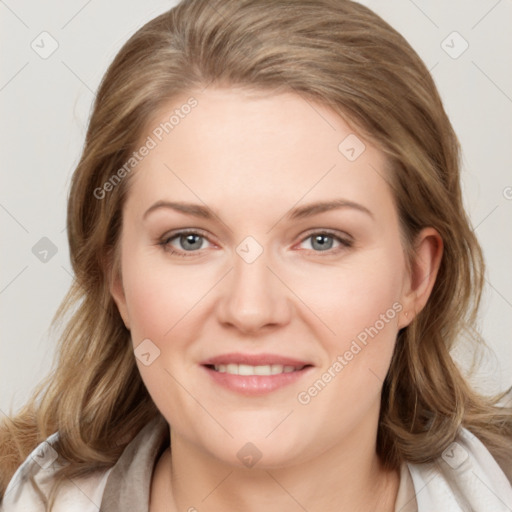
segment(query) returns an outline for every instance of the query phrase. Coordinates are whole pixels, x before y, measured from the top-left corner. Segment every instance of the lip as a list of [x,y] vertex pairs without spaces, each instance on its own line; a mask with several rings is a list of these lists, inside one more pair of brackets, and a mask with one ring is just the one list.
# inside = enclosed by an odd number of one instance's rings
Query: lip
[[261,354],[228,353],[210,358],[200,363],[203,365],[237,364],[245,364],[253,366],[264,365],[270,365],[274,364],[278,365],[299,367],[300,366],[312,365],[311,362],[279,355],[265,353]]
[[[207,359],[201,363],[201,367],[208,375],[213,382],[220,386],[233,392],[247,396],[260,396],[277,390],[294,383],[301,379],[313,369],[313,365],[309,362],[285,356],[270,354],[249,354],[231,353],[217,356]],[[221,364],[244,364],[253,366],[268,365],[274,364],[286,366],[303,367],[299,370],[291,372],[272,375],[235,375],[216,371],[212,366]]]

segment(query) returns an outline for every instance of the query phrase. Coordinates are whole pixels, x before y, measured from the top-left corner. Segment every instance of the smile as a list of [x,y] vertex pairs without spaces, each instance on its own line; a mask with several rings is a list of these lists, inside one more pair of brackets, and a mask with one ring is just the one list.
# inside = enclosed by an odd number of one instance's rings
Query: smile
[[282,365],[278,364],[268,365],[261,365],[255,366],[244,364],[221,364],[213,366],[214,370],[221,373],[227,373],[233,375],[241,375],[248,376],[252,375],[267,376],[274,375],[302,370],[306,366],[304,365],[297,367],[289,365]]
[[233,392],[248,396],[262,395],[280,389],[293,383],[300,379],[314,368],[312,364],[288,357],[269,354],[236,354],[232,353],[214,357],[202,362],[201,366],[207,373],[212,383]]

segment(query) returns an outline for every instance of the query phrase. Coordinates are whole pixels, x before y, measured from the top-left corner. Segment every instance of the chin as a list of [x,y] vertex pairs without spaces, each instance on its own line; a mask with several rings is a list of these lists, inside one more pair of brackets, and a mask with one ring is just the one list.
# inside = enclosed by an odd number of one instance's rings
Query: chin
[[240,468],[270,470],[294,465],[308,458],[306,447],[302,446],[303,442],[297,442],[297,436],[283,432],[283,436],[273,433],[269,436],[267,431],[256,434],[253,427],[250,435],[244,436],[240,430],[236,432],[235,438],[228,441],[224,438],[222,443],[211,446],[212,437],[205,448],[216,458],[228,465]]

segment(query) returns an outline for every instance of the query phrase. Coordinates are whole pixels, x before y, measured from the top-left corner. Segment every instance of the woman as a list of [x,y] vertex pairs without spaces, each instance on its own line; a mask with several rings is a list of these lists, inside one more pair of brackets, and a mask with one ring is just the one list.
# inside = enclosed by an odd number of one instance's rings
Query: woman
[[256,510],[496,511],[512,508],[511,410],[471,389],[449,355],[455,340],[474,323],[483,281],[482,254],[461,203],[458,143],[428,70],[403,38],[369,9],[345,0],[223,0],[187,0],[141,28],[123,47],[108,70],[98,92],[81,161],[74,174],[68,209],[68,235],[76,280],[61,309],[61,316],[76,305],[62,338],[56,370],[41,387],[38,395],[15,417],[3,422],[1,440],[3,510]]

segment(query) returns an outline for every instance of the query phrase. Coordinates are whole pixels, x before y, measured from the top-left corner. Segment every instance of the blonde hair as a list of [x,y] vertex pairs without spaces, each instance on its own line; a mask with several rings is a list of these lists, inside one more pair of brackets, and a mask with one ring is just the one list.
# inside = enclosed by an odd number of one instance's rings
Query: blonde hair
[[512,453],[512,410],[496,405],[502,396],[487,398],[473,391],[453,361],[449,351],[464,332],[477,339],[474,327],[484,279],[484,267],[481,250],[463,207],[459,178],[459,145],[433,81],[425,65],[402,36],[368,8],[347,0],[187,0],[140,28],[121,49],[103,78],[92,112],[83,153],[73,177],[69,199],[67,225],[72,265],[76,278],[54,321],[66,321],[53,371],[37,389],[32,399],[14,416],[3,421],[0,430],[0,496],[16,469],[35,446],[56,431],[60,431],[56,451],[69,463],[58,471],[48,510],[62,481],[113,466],[126,446],[148,421],[160,414],[144,386],[136,366],[130,338],[109,291],[109,284],[118,267],[117,252],[123,205],[131,178],[129,174],[101,200],[94,193],[129,159],[151,118],[172,98],[209,85],[295,93],[332,108],[386,154],[406,249],[411,252],[415,235],[425,226],[435,227],[445,243],[439,274],[427,305],[409,326],[399,332],[393,359],[383,387],[377,451],[387,467],[397,468],[401,462],[422,463],[435,460],[455,438],[460,427],[466,427],[482,440],[504,468]]

